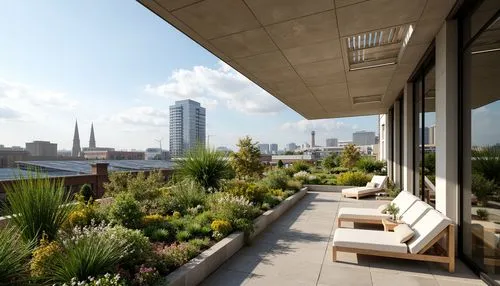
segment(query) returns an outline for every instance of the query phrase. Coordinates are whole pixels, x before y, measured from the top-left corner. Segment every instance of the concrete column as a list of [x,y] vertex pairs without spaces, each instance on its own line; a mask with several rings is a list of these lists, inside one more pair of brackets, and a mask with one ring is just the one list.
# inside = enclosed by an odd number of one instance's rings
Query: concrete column
[[94,191],[96,195],[97,198],[101,198],[103,196],[104,192],[104,183],[109,181],[108,172],[108,163],[96,163],[91,165],[91,174],[95,175],[97,180],[96,181],[96,186],[94,186]]
[[394,181],[394,164],[393,151],[392,153],[393,147],[393,113],[389,112],[386,115],[386,138],[385,136],[386,145],[385,149],[387,161],[387,173],[389,178],[393,181]]
[[456,21],[447,21],[442,27],[435,39],[436,47],[436,62],[435,66],[436,78],[436,133],[435,137],[436,145],[436,209],[458,223],[459,221],[458,209],[459,204],[458,175],[458,122],[458,65],[457,61],[458,45],[458,40],[457,25]]
[[413,107],[413,83],[407,83],[404,88],[403,113],[403,152],[404,156],[403,161],[403,180],[402,189],[407,191],[413,194],[415,190],[414,189],[414,160],[413,155],[415,151],[414,140],[414,134],[415,130],[414,126]]
[[402,153],[401,155],[402,150],[400,148],[401,144],[400,144],[403,139],[400,132],[401,128],[400,119],[401,121],[400,104],[402,103],[398,99],[394,104],[393,120],[393,125],[394,133],[393,134],[394,138],[392,147],[394,150],[393,155],[394,153],[393,164],[393,176],[395,184],[400,187],[402,186],[401,175],[401,163]]

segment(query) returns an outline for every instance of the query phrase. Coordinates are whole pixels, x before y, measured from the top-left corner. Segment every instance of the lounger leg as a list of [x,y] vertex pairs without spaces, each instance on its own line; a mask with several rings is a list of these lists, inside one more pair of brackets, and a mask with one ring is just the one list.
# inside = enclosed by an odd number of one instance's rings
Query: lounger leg
[[450,225],[448,228],[448,256],[450,260],[448,265],[449,271],[450,273],[454,273],[455,269],[455,234],[454,225]]
[[336,251],[336,247],[333,246],[332,249],[332,261],[335,262],[336,262],[337,255],[335,254],[337,254]]
[[337,227],[340,228],[341,226],[341,219],[339,218],[337,218]]

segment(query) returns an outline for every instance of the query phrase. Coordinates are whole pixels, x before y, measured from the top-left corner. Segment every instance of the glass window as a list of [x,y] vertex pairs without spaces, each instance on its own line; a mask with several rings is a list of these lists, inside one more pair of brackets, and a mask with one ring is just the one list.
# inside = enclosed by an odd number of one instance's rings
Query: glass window
[[[462,218],[463,236],[463,253],[476,265],[499,283],[500,279],[500,133],[500,18],[489,20],[480,19],[488,23],[478,36],[470,35],[474,40],[468,44],[463,56],[463,75],[464,115],[467,120],[463,122],[464,126],[470,125],[470,131],[465,132],[464,146],[468,149],[463,149],[464,157],[465,172],[462,190],[463,214]],[[484,9],[478,9],[474,19],[477,23],[480,15],[484,15]]]

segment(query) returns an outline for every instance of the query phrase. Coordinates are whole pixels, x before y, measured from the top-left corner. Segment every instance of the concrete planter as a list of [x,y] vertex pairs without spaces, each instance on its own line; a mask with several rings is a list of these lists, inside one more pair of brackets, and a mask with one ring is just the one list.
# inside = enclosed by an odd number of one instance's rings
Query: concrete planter
[[[223,239],[167,276],[168,286],[179,286],[196,285],[200,283],[235,253],[244,246],[245,241],[243,232],[236,232]],[[254,220],[254,231],[249,237],[251,241],[268,226],[294,205],[307,194],[308,188],[304,187],[300,191],[286,199],[273,209],[266,212]]]
[[308,188],[309,191],[326,192],[341,192],[343,188],[344,189],[349,188],[353,188],[356,186],[347,186],[329,185],[303,185]]

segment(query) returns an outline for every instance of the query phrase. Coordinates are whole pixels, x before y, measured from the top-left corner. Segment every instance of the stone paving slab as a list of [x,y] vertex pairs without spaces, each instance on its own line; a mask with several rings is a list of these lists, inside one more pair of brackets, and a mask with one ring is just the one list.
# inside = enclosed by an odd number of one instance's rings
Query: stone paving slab
[[[340,193],[324,192],[309,192],[297,205],[286,213],[254,239],[251,245],[245,247],[235,254],[201,284],[205,286],[246,285],[316,285],[320,286],[337,285],[432,285],[443,286],[452,285],[457,286],[486,285],[461,262],[457,260],[456,273],[449,274],[444,267],[437,264],[415,261],[367,256],[338,252],[339,262],[331,262],[331,241],[336,225],[335,220],[339,207],[369,207],[374,208],[387,202],[367,199],[358,200],[341,197]],[[346,228],[354,225],[346,223]]]

